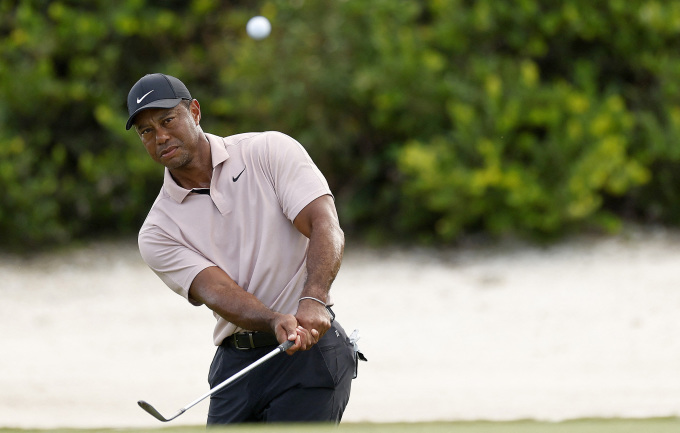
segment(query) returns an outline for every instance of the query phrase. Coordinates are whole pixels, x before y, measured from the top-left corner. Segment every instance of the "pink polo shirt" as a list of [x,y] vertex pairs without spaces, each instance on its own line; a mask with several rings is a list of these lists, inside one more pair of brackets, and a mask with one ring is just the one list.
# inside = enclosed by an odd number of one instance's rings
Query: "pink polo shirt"
[[[213,171],[209,195],[194,193],[177,185],[166,168],[163,186],[140,231],[138,240],[141,255],[151,269],[174,291],[195,304],[188,296],[190,285],[199,272],[210,266],[219,266],[243,289],[253,294],[268,307],[285,314],[295,314],[306,277],[306,257],[308,239],[295,228],[292,222],[304,207],[318,197],[331,194],[328,184],[303,147],[289,136],[276,132],[240,134],[224,138],[205,133],[210,145]],[[219,345],[224,338],[242,330],[215,313],[217,321],[213,336],[215,345]]]

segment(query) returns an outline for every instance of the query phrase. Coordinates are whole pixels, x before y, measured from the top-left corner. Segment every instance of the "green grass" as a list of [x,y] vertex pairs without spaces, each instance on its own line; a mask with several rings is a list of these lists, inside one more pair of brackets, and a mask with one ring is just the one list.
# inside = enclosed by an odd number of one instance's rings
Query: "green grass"
[[[650,419],[583,419],[556,423],[531,421],[487,422],[483,421],[471,422],[402,423],[373,424],[369,423],[346,423],[338,427],[325,425],[244,425],[220,428],[210,428],[210,432],[219,433],[223,432],[244,433],[315,433],[336,432],[345,433],[495,433],[680,433],[680,418],[652,418]],[[0,433],[202,433],[207,430],[202,426],[179,426],[146,429],[18,429],[0,428]]]

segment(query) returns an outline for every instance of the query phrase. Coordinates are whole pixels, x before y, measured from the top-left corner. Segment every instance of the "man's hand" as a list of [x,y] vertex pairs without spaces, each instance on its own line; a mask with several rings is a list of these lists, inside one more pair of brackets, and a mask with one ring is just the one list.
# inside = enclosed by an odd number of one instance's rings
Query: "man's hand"
[[[314,333],[298,324],[298,321],[295,316],[279,314],[276,317],[272,327],[279,342],[283,342],[287,340],[294,342],[294,345],[285,352],[291,355],[297,351],[310,349],[318,340],[318,338],[314,337]],[[317,331],[315,335],[319,335]]]
[[330,314],[324,305],[312,299],[302,299],[299,303],[298,309],[295,315],[298,322],[305,330],[309,330],[313,343],[311,344],[316,344],[319,340],[331,327],[331,319]]

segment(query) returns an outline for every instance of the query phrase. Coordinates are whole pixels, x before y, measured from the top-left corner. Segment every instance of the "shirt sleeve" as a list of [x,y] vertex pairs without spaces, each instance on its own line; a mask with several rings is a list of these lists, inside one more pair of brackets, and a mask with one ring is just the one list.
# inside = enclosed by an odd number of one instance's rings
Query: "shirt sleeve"
[[186,299],[193,305],[197,306],[202,304],[189,297],[189,289],[194,279],[202,270],[216,265],[199,253],[176,241],[157,228],[142,228],[139,234],[138,241],[140,253],[143,259],[147,264],[170,289]]
[[270,179],[284,214],[292,222],[303,208],[315,199],[324,195],[332,195],[328,183],[303,146],[296,140],[284,134],[277,132],[269,132],[264,135],[266,139],[265,152],[263,156],[265,160],[264,168],[268,171],[267,175]]

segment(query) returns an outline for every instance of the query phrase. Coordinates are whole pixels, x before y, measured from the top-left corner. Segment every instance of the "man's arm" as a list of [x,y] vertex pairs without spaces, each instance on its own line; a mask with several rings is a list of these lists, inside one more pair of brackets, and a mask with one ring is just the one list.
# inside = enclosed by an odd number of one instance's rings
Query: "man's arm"
[[[344,234],[340,227],[334,201],[330,195],[324,195],[309,203],[298,215],[294,221],[295,227],[310,240],[306,261],[307,271],[307,279],[301,297],[312,297],[327,304],[329,290],[340,268],[344,250]],[[310,332],[317,342],[331,326],[329,314],[324,306],[313,299],[303,299],[299,304],[298,310],[295,316],[300,325]]]
[[220,268],[213,266],[201,271],[194,279],[189,290],[189,298],[204,304],[219,315],[230,322],[242,328],[254,331],[273,333],[279,342],[290,340],[295,341],[295,345],[286,352],[292,353],[298,350],[306,350],[316,341],[308,330],[299,328],[297,320],[293,315],[285,315],[272,311],[253,295],[244,290]]

